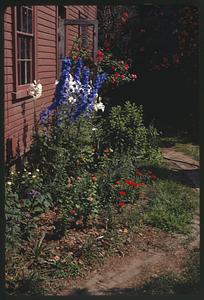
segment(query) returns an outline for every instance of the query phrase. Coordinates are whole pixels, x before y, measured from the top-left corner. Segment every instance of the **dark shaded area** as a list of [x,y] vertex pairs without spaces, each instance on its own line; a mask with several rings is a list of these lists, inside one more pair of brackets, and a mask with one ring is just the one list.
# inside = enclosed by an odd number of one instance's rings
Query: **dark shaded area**
[[180,67],[166,70],[149,72],[145,75],[140,75],[136,81],[114,89],[110,92],[111,106],[124,104],[122,103],[127,100],[134,102],[139,105],[143,105],[144,113],[144,120],[147,125],[152,122],[163,134],[164,136],[183,135],[187,136],[190,142],[199,143],[199,110],[198,91],[198,87],[191,82],[189,83],[187,78],[184,77],[182,73],[182,66]]
[[[145,166],[148,168],[146,169],[151,168],[152,171],[159,179],[164,180],[172,180],[176,182],[176,183],[180,183],[188,187],[195,188],[200,188],[199,179],[199,175],[200,169],[181,170],[170,170],[166,168],[162,167],[154,166]],[[188,178],[192,176],[196,176],[198,183],[195,187],[195,184]]]
[[150,3],[146,5],[101,6],[100,5],[98,14],[100,31],[99,40],[99,45],[105,49],[109,48],[115,58],[125,60],[129,60],[131,67],[129,71],[138,75],[138,79],[134,82],[125,84],[117,88],[113,87],[112,91],[107,95],[110,99],[110,105],[122,104],[126,100],[132,101],[143,105],[146,124],[153,122],[158,129],[163,132],[163,136],[171,136],[180,135],[188,137],[190,143],[199,143],[199,111],[198,88],[199,81],[198,74],[198,48],[199,42],[198,37],[199,31],[198,16],[199,18],[198,8],[194,6],[167,4],[169,5],[155,5]]

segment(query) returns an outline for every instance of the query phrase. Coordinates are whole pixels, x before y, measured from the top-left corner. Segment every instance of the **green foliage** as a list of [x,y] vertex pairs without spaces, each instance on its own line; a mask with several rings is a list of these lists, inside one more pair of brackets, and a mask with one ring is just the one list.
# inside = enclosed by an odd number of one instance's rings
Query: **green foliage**
[[97,183],[93,181],[92,177],[87,173],[86,173],[71,182],[69,190],[69,196],[68,200],[61,205],[61,212],[65,217],[73,215],[76,223],[76,225],[86,225],[90,218],[94,217],[98,215],[100,206],[99,199],[97,192]]
[[145,127],[143,121],[143,111],[142,106],[138,106],[135,104],[128,101],[122,106],[117,106],[112,108],[108,118],[104,120],[103,127],[104,125],[104,140],[116,151],[134,156],[135,161],[139,159],[159,157],[157,138],[158,134],[155,128],[152,125],[148,128]]
[[152,190],[151,201],[147,209],[147,211],[144,217],[146,223],[150,224],[167,231],[173,232],[184,233],[188,233],[190,230],[190,225],[197,206],[198,205],[198,201],[196,192],[182,185],[169,180],[163,181],[158,181],[155,185],[153,192]]
[[19,246],[20,242],[20,234],[21,236],[20,223],[22,218],[22,214],[20,209],[21,207],[20,206],[18,194],[14,191],[13,190],[13,184],[10,180],[6,182],[5,197],[5,208],[6,228],[6,247],[8,250],[17,248]]

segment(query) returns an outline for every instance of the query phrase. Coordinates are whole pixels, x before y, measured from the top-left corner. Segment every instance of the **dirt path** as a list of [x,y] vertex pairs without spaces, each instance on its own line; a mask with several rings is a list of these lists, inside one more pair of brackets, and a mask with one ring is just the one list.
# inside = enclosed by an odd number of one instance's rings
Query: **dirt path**
[[[131,294],[146,281],[158,277],[163,273],[170,271],[179,272],[181,269],[187,254],[192,248],[199,247],[199,237],[200,233],[199,218],[199,213],[197,210],[193,223],[193,232],[191,240],[187,240],[185,236],[181,235],[171,235],[149,226],[144,226],[136,232],[126,255],[120,252],[120,256],[109,257],[103,267],[97,269],[89,273],[86,279],[79,279],[68,284],[71,288],[67,287],[60,295],[75,295],[79,294],[98,295],[126,295]],[[199,163],[185,155],[175,151],[170,148],[163,148],[162,151],[164,158],[168,159],[171,166],[176,169],[183,170],[185,175],[191,180],[195,188],[199,191]]]

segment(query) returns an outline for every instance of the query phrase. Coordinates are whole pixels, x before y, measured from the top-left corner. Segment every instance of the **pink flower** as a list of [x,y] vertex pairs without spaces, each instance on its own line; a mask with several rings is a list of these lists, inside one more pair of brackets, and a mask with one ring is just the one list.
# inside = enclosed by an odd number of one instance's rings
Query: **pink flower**
[[122,73],[121,78],[124,79],[125,77],[124,73],[123,75]]
[[117,181],[116,180],[115,185],[119,185],[120,183],[121,182]]
[[119,73],[115,73],[115,77],[117,78],[121,75]]
[[131,77],[134,82],[137,78],[137,75],[135,74],[131,74]]

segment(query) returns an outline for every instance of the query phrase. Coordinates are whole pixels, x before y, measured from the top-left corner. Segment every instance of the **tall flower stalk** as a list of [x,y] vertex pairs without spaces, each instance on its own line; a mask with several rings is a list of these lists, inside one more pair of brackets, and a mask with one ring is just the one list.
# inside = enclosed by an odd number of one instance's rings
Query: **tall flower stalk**
[[71,59],[65,58],[62,63],[62,68],[60,78],[58,84],[57,84],[53,102],[48,108],[41,113],[40,118],[40,123],[45,123],[50,114],[58,108],[63,108],[58,110],[58,119],[59,121],[63,119],[64,114],[66,114],[70,122],[74,122],[80,115],[86,111],[88,116],[94,109],[94,104],[98,96],[98,92],[107,78],[107,76],[105,73],[101,73],[97,74],[94,80],[92,86],[90,80],[90,70],[85,66],[83,66],[83,62],[81,58],[78,59],[74,68],[74,73],[72,77],[71,71],[73,71]]

